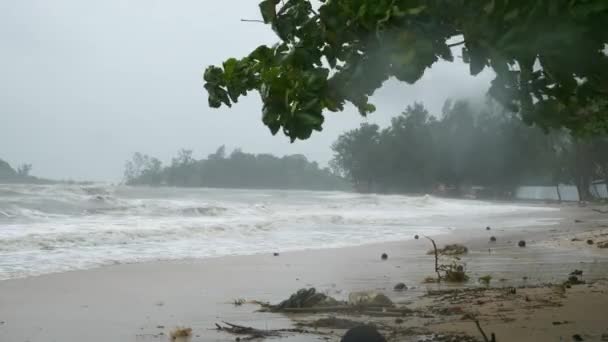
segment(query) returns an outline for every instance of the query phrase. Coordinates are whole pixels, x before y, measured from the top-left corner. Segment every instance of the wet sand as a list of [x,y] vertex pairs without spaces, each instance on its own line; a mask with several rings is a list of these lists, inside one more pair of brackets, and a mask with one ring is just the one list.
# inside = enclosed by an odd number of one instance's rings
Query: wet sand
[[[178,325],[193,327],[193,341],[234,341],[234,337],[214,330],[214,323],[224,321],[271,329],[293,326],[291,318],[280,314],[256,313],[257,305],[232,305],[235,299],[278,302],[300,288],[314,287],[338,299],[345,299],[350,291],[375,290],[384,292],[396,302],[415,301],[430,289],[457,287],[453,285],[424,285],[420,283],[426,276],[433,276],[433,257],[426,254],[430,247],[429,241],[413,239],[406,241],[346,248],[282,253],[278,256],[261,255],[110,266],[93,270],[69,272],[0,282],[0,341],[14,342],[85,341],[90,342],[123,341],[167,341],[168,330]],[[574,268],[583,270],[587,281],[608,277],[608,249],[600,249],[583,241],[570,241],[575,237],[582,239],[592,235],[597,241],[608,240],[602,233],[608,223],[608,215],[570,205],[555,214],[562,219],[558,225],[502,229],[499,223],[483,222],[477,227],[459,227],[454,233],[435,237],[439,245],[453,242],[464,243],[471,252],[464,258],[471,280],[466,286],[479,288],[478,277],[490,274],[496,281],[491,284],[502,287],[549,282],[562,282]],[[580,294],[570,307],[569,329],[599,324],[597,317],[608,317],[606,306],[593,313],[584,309],[599,303],[596,295],[577,287]],[[439,322],[436,330],[468,330],[458,325],[443,325]],[[405,282],[410,289],[404,292],[393,292],[392,287],[399,282]],[[295,341],[316,340],[313,336],[298,336],[288,339]],[[528,336],[520,325],[513,325],[505,331],[518,328],[522,338]],[[521,239],[527,240],[527,248],[518,248],[516,242]],[[534,338],[517,340],[542,341],[542,330]],[[497,243],[488,243],[489,236],[497,236]],[[382,252],[390,256],[385,262],[380,259]],[[525,326],[535,326],[533,316]],[[492,225],[492,230],[486,232],[485,225]]]

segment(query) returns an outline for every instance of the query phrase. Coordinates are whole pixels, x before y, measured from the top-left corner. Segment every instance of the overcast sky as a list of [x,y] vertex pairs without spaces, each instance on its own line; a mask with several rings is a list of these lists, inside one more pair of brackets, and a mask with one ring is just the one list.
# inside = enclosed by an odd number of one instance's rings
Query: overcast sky
[[[340,133],[356,127],[364,120],[352,108],[343,113],[329,113],[323,132],[314,134],[308,141],[290,144],[285,136],[272,136],[260,120],[260,102],[257,94],[252,94],[231,109],[209,109],[203,87],[202,72],[208,64],[217,64],[231,56],[241,57],[260,44],[272,44],[276,39],[269,27],[261,24],[240,22],[239,18],[259,18],[256,0],[229,0],[213,1],[191,0],[14,0],[0,2],[0,157],[15,165],[26,162],[34,164],[34,175],[63,179],[121,180],[124,163],[133,152],[140,151],[167,161],[181,148],[193,149],[197,157],[205,156],[224,143],[228,148],[241,147],[247,152],[269,152],[279,155],[301,153],[324,164],[331,158],[330,145]],[[468,67],[461,63],[439,63],[414,86],[391,82],[379,91],[374,101],[379,110],[367,120],[384,125],[408,104],[421,100],[433,111],[439,111],[444,100],[449,97],[476,97],[485,93],[492,76],[486,72],[475,78],[468,75]]]

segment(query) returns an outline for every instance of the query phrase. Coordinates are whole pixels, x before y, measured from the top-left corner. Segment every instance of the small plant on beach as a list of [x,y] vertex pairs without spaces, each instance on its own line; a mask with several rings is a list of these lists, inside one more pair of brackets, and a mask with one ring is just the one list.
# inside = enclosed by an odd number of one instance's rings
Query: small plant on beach
[[478,280],[479,282],[487,287],[489,287],[490,283],[492,279],[493,278],[489,275],[485,275],[487,276],[480,277]]
[[[435,271],[437,275],[436,282],[438,283],[442,281],[460,283],[468,281],[469,278],[466,273],[466,268],[464,263],[460,263],[460,258],[453,253],[448,253],[453,259],[452,264],[439,264],[439,255],[444,253],[440,252],[448,249],[447,246],[442,250],[438,250],[435,242],[432,238],[425,236],[432,243],[433,249],[428,254],[434,255],[435,261]],[[459,245],[449,245],[459,247],[460,254],[464,254],[469,251],[466,247]],[[429,283],[429,278],[427,278],[424,283]]]
[[457,263],[456,261],[453,261],[452,264],[444,265],[439,266],[440,270],[444,272],[444,275],[440,278],[447,282],[457,283],[461,283],[469,281],[469,277],[466,273],[466,265]]
[[170,339],[171,341],[175,341],[179,338],[187,338],[192,336],[192,328],[186,327],[177,327],[171,331],[170,334]]

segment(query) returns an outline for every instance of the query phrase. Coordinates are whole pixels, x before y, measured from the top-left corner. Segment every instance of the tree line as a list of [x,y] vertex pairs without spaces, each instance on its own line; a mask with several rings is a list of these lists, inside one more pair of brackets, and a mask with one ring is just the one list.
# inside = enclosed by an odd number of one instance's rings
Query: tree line
[[333,170],[351,181],[356,189],[363,192],[406,192],[429,193],[440,190],[457,195],[461,195],[475,186],[488,197],[511,197],[519,185],[546,185],[573,184],[577,186],[581,199],[589,199],[593,197],[589,186],[596,180],[608,181],[608,138],[604,136],[587,137],[572,134],[567,129],[546,131],[526,125],[518,116],[509,113],[501,106],[491,101],[479,106],[465,100],[453,101],[447,100],[440,115],[433,115],[420,103],[409,106],[399,115],[393,118],[389,127],[382,128],[374,124],[363,123],[359,128],[342,134],[333,145],[334,157],[330,163]]
[[32,164],[21,164],[15,169],[7,162],[1,159],[0,160],[0,182],[14,183],[21,182],[25,183],[36,182],[43,182],[44,180],[39,179],[30,175]]
[[248,188],[295,189],[320,190],[343,190],[350,189],[349,183],[341,177],[332,173],[329,168],[322,168],[315,162],[308,161],[304,155],[290,155],[282,157],[277,157],[270,154],[256,154],[246,153],[239,149],[235,149],[228,156],[224,145],[206,158],[198,160],[193,157],[192,150],[181,149],[172,160],[170,164],[165,167],[159,159],[140,153],[135,153],[130,161],[126,163],[124,176],[127,185],[137,185],[191,187]]

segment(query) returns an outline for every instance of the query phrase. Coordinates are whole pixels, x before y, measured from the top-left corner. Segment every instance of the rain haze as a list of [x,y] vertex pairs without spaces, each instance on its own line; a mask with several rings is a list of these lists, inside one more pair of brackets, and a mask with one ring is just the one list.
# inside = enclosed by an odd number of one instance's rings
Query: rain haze
[[259,0],[0,0],[0,342],[143,342],[326,341],[330,342],[447,341],[608,341],[608,114],[608,0],[497,1]]
[[[166,162],[181,148],[193,149],[196,157],[204,157],[224,143],[228,149],[240,147],[248,153],[302,154],[324,166],[331,157],[330,145],[341,132],[357,127],[363,120],[352,107],[342,113],[329,113],[323,133],[314,133],[311,139],[290,144],[285,136],[272,136],[260,120],[260,103],[258,95],[253,93],[231,109],[212,109],[208,107],[201,74],[206,66],[219,63],[231,56],[244,56],[259,44],[272,44],[277,40],[270,28],[262,24],[241,22],[240,18],[259,19],[258,3],[250,0],[210,1],[183,0],[179,1],[121,0],[93,1],[70,0],[46,1],[4,1],[0,6],[0,38],[3,42],[0,55],[0,156],[12,164],[33,163],[33,174],[43,177],[120,181],[125,161],[136,151],[156,156]],[[489,72],[472,78],[463,63],[442,63],[435,66],[414,86],[393,83],[380,90],[374,100],[379,109],[368,120],[383,124],[414,101],[422,101],[433,112],[438,112],[447,97],[481,96],[489,84]]]

